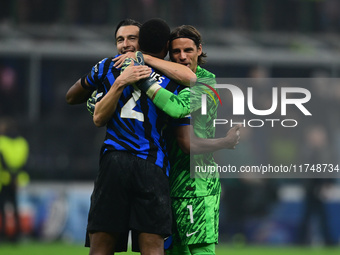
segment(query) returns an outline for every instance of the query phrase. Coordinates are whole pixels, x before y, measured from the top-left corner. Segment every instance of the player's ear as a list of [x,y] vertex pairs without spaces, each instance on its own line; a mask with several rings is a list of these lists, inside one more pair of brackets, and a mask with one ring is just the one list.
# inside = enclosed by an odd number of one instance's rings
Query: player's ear
[[198,48],[198,55],[200,56],[201,55],[203,51],[202,50],[202,44],[200,44]]

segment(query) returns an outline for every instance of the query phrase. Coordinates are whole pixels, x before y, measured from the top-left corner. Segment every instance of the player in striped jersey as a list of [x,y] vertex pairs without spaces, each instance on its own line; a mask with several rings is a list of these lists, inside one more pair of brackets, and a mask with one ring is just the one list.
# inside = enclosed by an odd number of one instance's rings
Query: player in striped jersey
[[[75,87],[72,88],[68,98],[68,102],[79,103],[84,101],[91,91],[97,89],[98,102],[95,109],[93,120],[97,126],[107,125],[107,132],[101,152],[100,167],[91,199],[91,205],[87,230],[90,235],[90,254],[104,254],[113,253],[116,249],[116,244],[121,244],[122,233],[126,233],[130,228],[137,231],[141,251],[150,254],[163,254],[163,237],[171,234],[171,218],[169,190],[166,172],[169,168],[164,139],[161,134],[165,126],[168,116],[158,109],[147,96],[131,84],[150,75],[150,68],[143,66],[128,66],[120,76],[120,71],[115,68],[112,58],[107,58],[95,65],[90,73],[75,84],[79,88],[79,82],[84,90],[88,89],[90,92],[83,92],[84,98],[75,96]],[[152,75],[156,77],[161,86],[177,94],[181,87],[156,70],[152,70]],[[127,25],[116,30],[116,36],[129,39],[139,35],[135,25]],[[164,58],[168,50],[163,49],[157,49],[153,47],[149,53],[159,58]],[[170,30],[166,24],[161,24],[157,32],[167,40]],[[138,49],[138,43],[134,47]],[[163,39],[158,37],[158,41]]]

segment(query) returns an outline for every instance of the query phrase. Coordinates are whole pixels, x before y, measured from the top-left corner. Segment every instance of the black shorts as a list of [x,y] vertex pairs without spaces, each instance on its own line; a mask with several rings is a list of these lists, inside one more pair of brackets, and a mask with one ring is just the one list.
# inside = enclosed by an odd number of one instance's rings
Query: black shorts
[[141,233],[147,233],[158,234],[165,237],[171,235],[171,203],[170,199],[168,178],[161,168],[150,162],[126,152],[119,152],[115,151],[106,153],[101,160],[99,172],[94,185],[94,190],[91,196],[91,203],[88,220],[87,232],[91,233],[96,232],[119,233],[126,233],[130,230]]

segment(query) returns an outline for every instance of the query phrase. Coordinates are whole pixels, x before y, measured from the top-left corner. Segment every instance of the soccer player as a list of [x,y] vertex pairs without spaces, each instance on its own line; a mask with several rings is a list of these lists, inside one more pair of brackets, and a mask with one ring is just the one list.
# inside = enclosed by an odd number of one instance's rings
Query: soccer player
[[[170,255],[178,254],[182,255],[191,254],[215,254],[215,245],[218,241],[219,206],[221,186],[217,173],[201,178],[190,178],[190,150],[193,155],[193,165],[200,166],[216,166],[212,154],[205,155],[199,154],[218,149],[220,140],[215,140],[217,144],[211,143],[215,139],[201,139],[199,144],[196,139],[192,140],[189,148],[185,140],[196,137],[192,133],[201,138],[214,138],[213,120],[217,117],[217,105],[208,99],[209,112],[205,115],[201,115],[199,111],[203,86],[199,85],[192,88],[185,89],[177,96],[162,88],[157,84],[153,84],[144,90],[158,107],[174,117],[182,117],[191,112],[193,125],[183,125],[176,128],[176,141],[170,135],[170,162],[171,166],[170,177],[170,182],[175,231],[173,235],[173,248],[166,252]],[[172,61],[188,66],[196,74],[198,83],[207,83],[213,87],[215,83],[215,75],[201,67],[206,56],[202,49],[201,35],[193,26],[183,25],[172,31],[170,38],[170,56]],[[239,139],[239,125],[230,130],[224,140],[224,148],[234,148]],[[190,89],[193,94],[190,96]]]
[[[111,57],[98,62],[89,74],[76,82],[67,93],[67,101],[72,104],[84,102],[93,90],[98,89],[97,96],[98,100],[93,117],[94,123],[98,126],[107,125],[107,130],[105,140],[101,150],[100,167],[91,198],[91,205],[87,229],[89,236],[90,254],[112,254],[117,250],[116,244],[121,244],[129,229],[133,229],[138,235],[138,240],[141,252],[147,254],[163,254],[163,238],[171,233],[171,209],[167,173],[169,167],[164,139],[161,135],[168,117],[154,105],[148,97],[134,86],[128,85],[134,83],[141,79],[149,77],[151,70],[148,66],[128,66],[120,76],[120,70],[116,69]],[[128,50],[138,49],[138,44],[135,39],[138,35],[139,30],[137,25],[117,26],[116,35],[118,48],[120,38],[130,44],[129,48],[124,46],[118,52],[123,53]],[[157,77],[160,85],[175,93],[179,91],[179,86],[168,78],[157,71],[153,72],[153,77]],[[168,40],[170,29],[165,23],[158,22],[159,27],[155,31],[159,36],[153,40],[162,44]],[[154,44],[149,53],[160,59],[165,57],[167,49],[155,48]]]
[[[220,200],[221,186],[218,176],[210,176],[207,178],[190,178],[190,167],[188,163],[190,155],[184,153],[185,148],[178,149],[178,146],[175,141],[170,152],[170,164],[175,163],[171,170],[170,177],[170,182],[175,231],[173,235],[174,244],[172,249],[169,250],[168,254],[179,254],[183,255],[188,254],[215,254],[215,245],[218,241],[219,204]],[[171,34],[170,39],[170,56],[172,61],[188,66],[192,71],[196,73],[197,80],[207,82],[210,86],[214,86],[215,80],[215,75],[199,66],[204,63],[205,54],[202,49],[201,34],[192,26],[187,25],[176,28]],[[189,127],[199,138],[213,138],[215,134],[212,120],[216,118],[217,110],[217,105],[208,100],[209,110],[206,116],[201,115],[198,110],[200,105],[192,96],[190,107],[193,125]],[[203,156],[199,154],[192,156],[194,164],[200,166],[207,165],[214,166],[215,164],[212,153],[207,156]],[[179,127],[176,132],[179,140],[188,138],[188,127]],[[235,128],[230,131],[235,133],[234,139],[230,145],[232,149],[238,142],[238,129]],[[182,143],[178,143],[180,147]]]

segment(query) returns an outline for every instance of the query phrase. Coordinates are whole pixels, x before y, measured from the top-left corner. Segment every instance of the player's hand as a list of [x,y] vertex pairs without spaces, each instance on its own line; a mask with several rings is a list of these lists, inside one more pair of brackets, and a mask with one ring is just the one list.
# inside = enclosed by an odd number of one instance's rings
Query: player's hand
[[92,116],[94,115],[95,105],[97,101],[96,94],[97,94],[97,90],[95,90],[92,94],[90,98],[88,98],[87,103],[87,109],[88,111],[91,115]]
[[121,55],[113,59],[114,63],[113,67],[114,66],[116,68],[121,68],[125,60],[125,59],[130,58],[136,59],[135,58],[135,52],[128,52],[126,53]]
[[241,125],[237,125],[228,130],[228,131],[225,137],[225,147],[228,149],[235,149],[237,144],[239,143],[240,135],[240,131]]
[[130,65],[127,67],[125,69],[117,79],[119,79],[123,80],[125,85],[134,84],[138,81],[142,79],[145,79],[150,77],[151,71],[152,71],[150,67],[143,65],[139,65],[135,66],[133,62],[133,60]]

